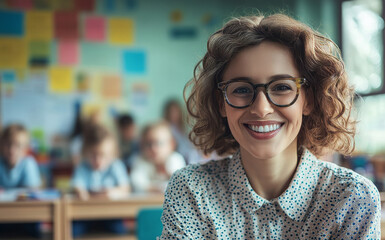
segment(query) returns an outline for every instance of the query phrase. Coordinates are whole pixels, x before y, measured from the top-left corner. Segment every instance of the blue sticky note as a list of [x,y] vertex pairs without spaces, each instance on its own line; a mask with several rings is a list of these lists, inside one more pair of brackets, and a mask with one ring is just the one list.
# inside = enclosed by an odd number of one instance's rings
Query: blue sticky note
[[196,38],[197,36],[197,29],[193,27],[174,27],[176,28],[172,28],[170,32],[171,37],[177,39],[187,39]]
[[1,79],[3,83],[12,83],[16,81],[16,75],[14,71],[5,71],[1,73]]
[[127,10],[131,10],[136,8],[137,6],[137,0],[125,0],[124,3],[126,4],[124,4]]
[[108,12],[110,12],[115,11],[116,7],[116,0],[103,0],[103,9],[107,11]]
[[22,36],[24,33],[24,13],[21,12],[11,11],[0,10],[0,35],[5,35],[10,36],[8,35],[17,36]]
[[144,51],[140,50],[125,50],[123,53],[123,61],[124,73],[131,74],[144,74],[146,71],[146,54]]

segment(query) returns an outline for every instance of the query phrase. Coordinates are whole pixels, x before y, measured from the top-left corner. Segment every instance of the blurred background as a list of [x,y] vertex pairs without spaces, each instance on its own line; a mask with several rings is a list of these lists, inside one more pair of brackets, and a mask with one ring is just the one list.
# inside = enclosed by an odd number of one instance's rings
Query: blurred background
[[[341,49],[351,83],[355,85],[358,96],[356,116],[359,121],[355,153],[350,158],[333,154],[325,158],[351,168],[373,180],[381,192],[385,189],[385,95],[384,72],[384,0],[378,0],[225,0],[161,0],[0,0],[0,129],[14,123],[22,124],[28,130],[30,137],[30,153],[38,163],[44,187],[55,188],[64,191],[70,190],[70,181],[75,162],[73,148],[80,148],[74,139],[79,131],[79,124],[87,119],[94,119],[115,131],[119,136],[119,131],[116,127],[117,119],[125,114],[130,115],[135,123],[137,137],[143,127],[166,117],[166,103],[175,102],[181,106],[181,115],[186,114],[183,98],[183,89],[188,80],[192,79],[194,66],[205,55],[207,38],[233,16],[257,14],[284,13],[304,22],[336,42]],[[206,161],[208,157],[196,152],[195,158],[176,147],[188,163]],[[179,129],[185,142],[189,127],[183,123]],[[174,129],[174,138],[181,141]],[[126,162],[129,174],[131,166]]]

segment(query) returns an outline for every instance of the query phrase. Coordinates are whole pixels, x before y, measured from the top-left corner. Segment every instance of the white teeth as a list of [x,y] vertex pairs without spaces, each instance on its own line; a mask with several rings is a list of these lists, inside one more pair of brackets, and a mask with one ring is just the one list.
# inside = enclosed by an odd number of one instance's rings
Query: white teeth
[[265,133],[277,130],[280,126],[280,124],[272,124],[270,125],[259,126],[253,125],[248,125],[248,127],[252,130],[256,132]]

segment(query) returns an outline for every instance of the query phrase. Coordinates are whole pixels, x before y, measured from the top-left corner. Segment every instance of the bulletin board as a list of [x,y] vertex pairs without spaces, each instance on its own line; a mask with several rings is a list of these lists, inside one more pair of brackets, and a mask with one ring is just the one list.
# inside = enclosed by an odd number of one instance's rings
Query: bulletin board
[[194,2],[179,3],[171,0],[163,2],[147,0],[76,0],[58,1],[36,0],[8,1],[0,1],[0,92],[1,122],[3,126],[16,122],[26,126],[39,143],[49,147],[51,139],[57,135],[69,136],[75,120],[76,107],[80,102],[82,114],[86,115],[96,109],[102,111],[104,119],[112,119],[118,112],[131,112],[140,126],[160,117],[164,102],[171,98],[182,98],[182,91],[185,84],[191,78],[194,66],[203,55],[208,37],[222,22],[224,13],[218,11],[218,3],[207,4],[207,9],[202,9]]

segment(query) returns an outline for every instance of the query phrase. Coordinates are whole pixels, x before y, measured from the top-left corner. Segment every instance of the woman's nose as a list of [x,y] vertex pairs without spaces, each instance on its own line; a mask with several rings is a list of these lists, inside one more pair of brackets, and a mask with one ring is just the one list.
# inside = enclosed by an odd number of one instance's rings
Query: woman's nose
[[275,111],[271,104],[266,95],[263,91],[259,91],[253,103],[250,107],[250,109],[251,113],[256,114],[258,117],[263,118],[267,116],[269,114]]

